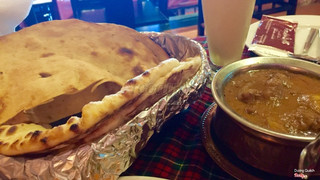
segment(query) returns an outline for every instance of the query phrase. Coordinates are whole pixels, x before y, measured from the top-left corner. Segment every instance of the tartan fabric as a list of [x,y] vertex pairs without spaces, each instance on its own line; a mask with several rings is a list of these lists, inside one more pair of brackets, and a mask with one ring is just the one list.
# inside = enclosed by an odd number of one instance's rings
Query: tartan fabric
[[160,177],[170,179],[183,179],[187,180],[198,179],[232,179],[229,175],[220,169],[211,158],[206,151],[202,143],[201,134],[201,115],[213,101],[210,88],[206,88],[204,92],[199,99],[186,110],[185,110],[166,122],[159,133],[155,133],[151,138],[145,148],[140,152],[138,157],[127,171],[121,175],[134,175]]
[[[205,90],[197,101],[190,105],[188,109],[183,111],[167,121],[163,126],[160,132],[153,135],[144,149],[139,154],[139,155],[127,171],[122,174],[122,176],[136,175],[141,176],[148,176],[159,177],[169,179],[183,179],[187,180],[200,179],[234,179],[225,172],[214,162],[206,151],[202,143],[201,130],[201,116],[213,101],[213,99],[209,83]],[[206,37],[199,37],[195,39],[207,50]],[[243,58],[250,57],[250,54],[246,48],[243,54]]]

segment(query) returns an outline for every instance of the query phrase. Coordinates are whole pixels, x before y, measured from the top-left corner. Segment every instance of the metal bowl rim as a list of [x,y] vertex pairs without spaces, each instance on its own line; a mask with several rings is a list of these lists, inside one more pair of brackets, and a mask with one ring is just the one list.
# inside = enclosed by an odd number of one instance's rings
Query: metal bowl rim
[[[232,117],[232,119],[251,130],[265,134],[273,137],[291,141],[310,142],[315,139],[315,136],[303,136],[293,135],[282,133],[277,132],[261,127],[250,122],[232,111],[226,104],[220,95],[218,91],[222,89],[217,88],[217,84],[220,86],[223,86],[223,84],[218,84],[219,83],[225,83],[229,76],[233,74],[237,73],[242,70],[257,68],[265,66],[275,67],[290,68],[303,71],[310,72],[314,74],[318,74],[320,78],[320,74],[315,71],[316,70],[312,71],[312,69],[317,69],[320,73],[320,66],[314,63],[309,62],[292,58],[276,57],[252,57],[254,58],[249,58],[237,61],[226,66],[221,68],[214,76],[211,85],[211,90],[214,98],[217,103],[222,110],[226,113]],[[311,69],[305,69],[310,67]]]

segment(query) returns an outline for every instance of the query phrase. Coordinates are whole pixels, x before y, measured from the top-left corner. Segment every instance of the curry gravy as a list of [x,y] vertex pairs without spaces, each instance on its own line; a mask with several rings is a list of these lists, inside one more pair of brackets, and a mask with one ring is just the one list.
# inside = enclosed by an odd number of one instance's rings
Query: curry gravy
[[278,132],[296,135],[314,135],[320,132],[320,79],[313,77],[280,69],[261,69],[250,71],[236,75],[228,81],[224,89],[224,97],[226,102],[235,112],[251,122],[262,127]]

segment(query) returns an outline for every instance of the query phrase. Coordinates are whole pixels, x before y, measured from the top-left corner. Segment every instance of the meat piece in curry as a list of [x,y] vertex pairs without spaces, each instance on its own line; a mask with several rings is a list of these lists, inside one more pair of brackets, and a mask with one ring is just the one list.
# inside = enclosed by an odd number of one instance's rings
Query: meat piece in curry
[[314,135],[320,132],[320,79],[302,74],[292,72],[282,69],[260,69],[258,70],[253,70],[235,75],[226,85],[224,91],[224,97],[229,106],[237,113],[246,119],[255,124],[268,129],[282,133],[297,135]]

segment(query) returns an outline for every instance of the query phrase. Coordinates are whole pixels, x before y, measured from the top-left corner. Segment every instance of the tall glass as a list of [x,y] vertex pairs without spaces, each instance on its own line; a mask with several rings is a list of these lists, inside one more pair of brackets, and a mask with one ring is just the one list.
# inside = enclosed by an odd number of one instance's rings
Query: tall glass
[[0,36],[8,34],[14,32],[16,27],[27,17],[31,8],[33,0],[0,0]]
[[204,14],[205,33],[206,33],[210,57],[211,61],[218,66],[224,66],[233,62],[240,59],[242,54],[249,27],[252,17],[254,9],[255,4],[255,0],[202,0],[203,16]]

